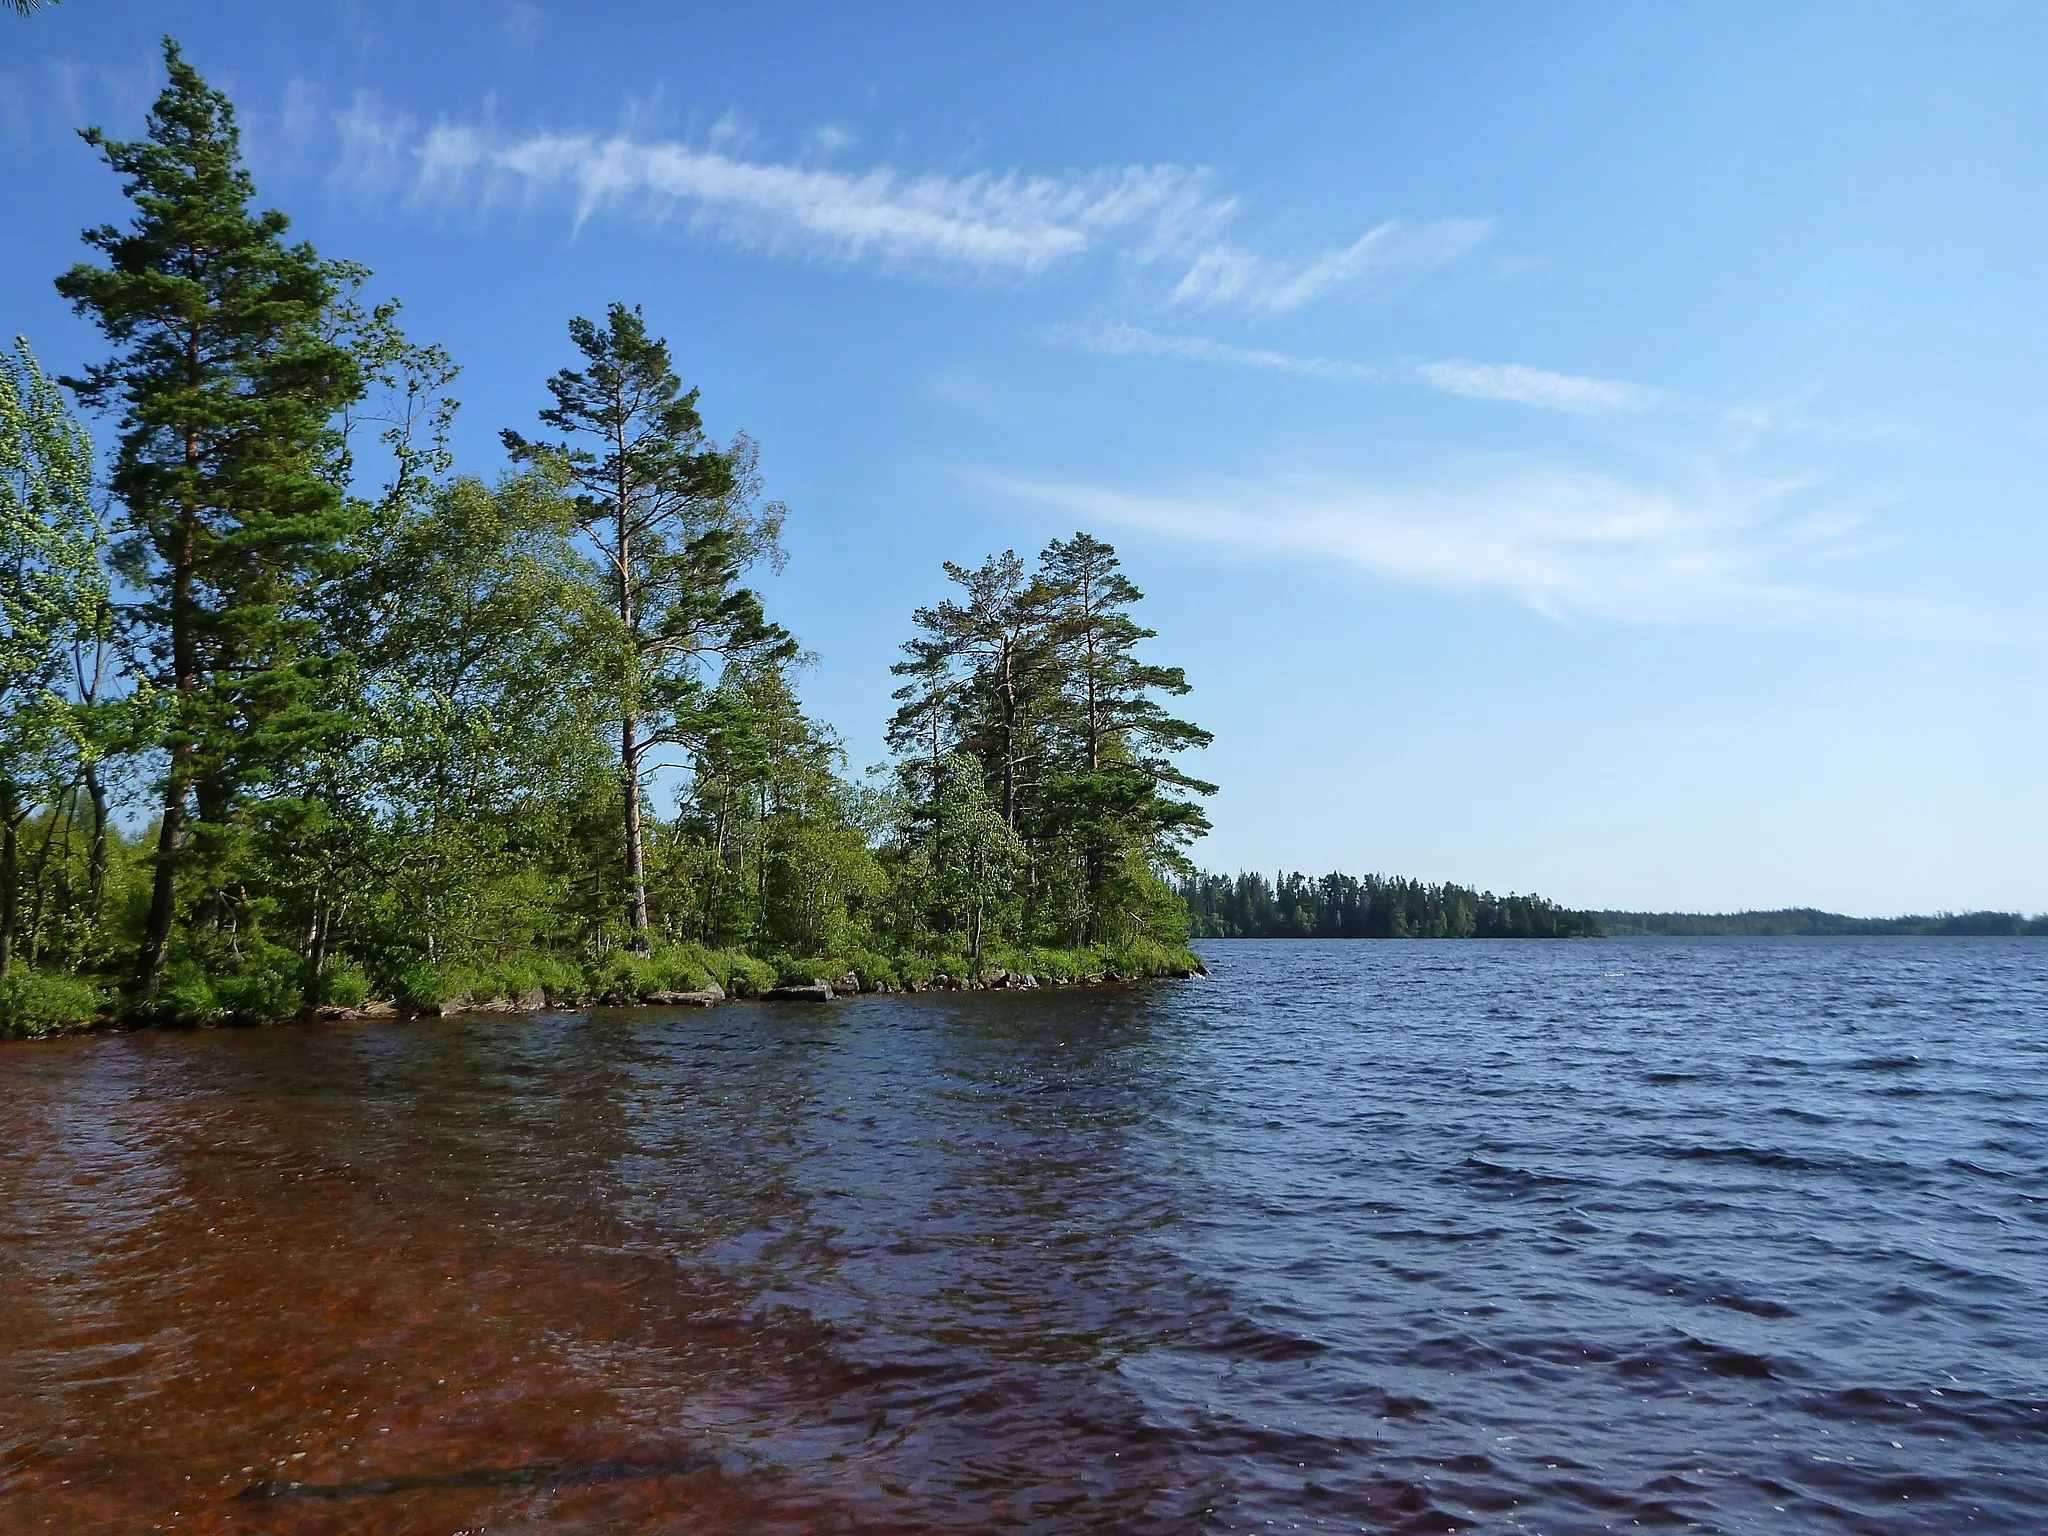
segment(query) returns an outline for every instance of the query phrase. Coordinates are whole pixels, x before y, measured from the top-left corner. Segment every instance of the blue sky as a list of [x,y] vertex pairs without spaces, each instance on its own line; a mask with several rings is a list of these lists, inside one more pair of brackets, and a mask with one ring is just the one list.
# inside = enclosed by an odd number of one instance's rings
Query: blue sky
[[114,181],[70,131],[84,122],[132,135],[158,85],[161,33],[237,99],[260,192],[326,253],[360,260],[463,365],[462,465],[495,472],[501,426],[530,427],[571,316],[638,301],[698,385],[711,428],[758,438],[769,489],[791,506],[788,571],[766,582],[772,609],[819,655],[804,692],[861,766],[879,760],[895,646],[956,561],[1086,528],[1116,543],[1215,743],[1199,770],[1219,782],[1208,866],[1380,869],[1602,905],[1701,908],[1810,903],[1859,912],[2048,905],[2043,471],[2048,465],[2048,11],[2015,5],[892,7],[71,0],[28,21],[0,18],[0,323],[61,367],[90,356],[94,340],[50,290],[85,225],[120,215]]

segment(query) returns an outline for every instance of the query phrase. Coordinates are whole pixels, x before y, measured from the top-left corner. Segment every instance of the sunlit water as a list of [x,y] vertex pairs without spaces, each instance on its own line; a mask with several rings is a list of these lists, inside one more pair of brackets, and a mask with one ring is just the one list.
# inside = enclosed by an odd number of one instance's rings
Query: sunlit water
[[0,1529],[79,1531],[1410,1531],[2043,1532],[2048,1520],[2048,941],[1212,944],[1213,980],[1151,987],[104,1038],[0,1048]]

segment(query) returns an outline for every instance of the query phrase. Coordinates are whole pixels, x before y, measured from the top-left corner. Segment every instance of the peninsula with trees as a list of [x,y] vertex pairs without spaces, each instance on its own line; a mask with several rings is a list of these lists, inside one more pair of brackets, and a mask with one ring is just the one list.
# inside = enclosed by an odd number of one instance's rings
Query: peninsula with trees
[[[879,778],[849,778],[839,740],[797,700],[798,645],[752,583],[781,562],[785,508],[766,494],[758,447],[743,434],[715,440],[663,341],[630,304],[568,322],[569,357],[546,385],[533,426],[501,434],[512,468],[493,479],[462,471],[450,449],[455,362],[404,333],[397,301],[370,299],[367,269],[321,255],[257,202],[230,104],[166,41],[167,82],[138,140],[84,133],[122,184],[131,218],[85,232],[89,254],[56,284],[103,338],[106,354],[74,377],[53,379],[18,339],[0,374],[0,1032],[43,1033],[96,1019],[193,1024],[277,1019],[314,1011],[641,1000],[1180,976],[1199,971],[1177,878],[1213,788],[1178,765],[1210,735],[1173,712],[1186,678],[1146,659],[1139,593],[1110,545],[1085,533],[946,571],[953,595],[914,614],[888,733],[896,761]],[[64,391],[113,431],[105,465]]]

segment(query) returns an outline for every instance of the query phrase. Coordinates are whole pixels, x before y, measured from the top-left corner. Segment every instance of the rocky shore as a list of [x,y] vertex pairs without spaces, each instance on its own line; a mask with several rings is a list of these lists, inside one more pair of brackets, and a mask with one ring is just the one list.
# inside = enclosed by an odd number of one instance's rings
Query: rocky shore
[[1182,978],[1104,976],[1087,980],[1041,979],[1030,973],[989,966],[977,974],[955,977],[942,972],[928,979],[899,984],[884,979],[866,987],[854,972],[773,986],[753,998],[732,994],[716,983],[692,990],[667,990],[624,1001],[597,997],[558,997],[534,987],[516,997],[454,998],[431,1004],[409,1004],[379,1000],[348,1007],[324,1005],[311,1008],[301,1017],[334,1021],[483,1014],[528,1014],[552,1010],[575,1011],[597,1007],[709,1007],[732,1001],[827,1003],[866,993],[891,995],[962,991],[1017,990],[1102,986],[1142,980],[1187,979],[1207,974],[1199,969]]

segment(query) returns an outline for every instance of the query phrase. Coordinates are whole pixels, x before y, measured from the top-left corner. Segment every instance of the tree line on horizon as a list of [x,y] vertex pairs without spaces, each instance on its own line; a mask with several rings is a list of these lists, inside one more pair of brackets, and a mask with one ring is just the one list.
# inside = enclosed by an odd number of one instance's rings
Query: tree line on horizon
[[1178,889],[1188,908],[1190,931],[1195,939],[1258,938],[1386,939],[1567,938],[1603,936],[1599,918],[1532,895],[1499,896],[1449,883],[1438,884],[1381,875],[1353,876],[1337,872],[1313,878],[1294,871],[1270,878],[1254,871],[1233,876],[1205,873],[1184,878]]
[[1596,914],[1605,930],[1613,936],[1729,937],[1810,936],[2048,936],[2048,915],[2028,916],[2017,912],[1985,911],[1902,916],[1889,918],[1853,917],[1806,907],[1718,914],[1605,911]]
[[[404,335],[396,301],[370,302],[366,268],[325,258],[256,203],[230,104],[165,41],[168,82],[135,142],[84,134],[122,181],[132,221],[85,231],[92,255],[56,281],[108,350],[74,378],[52,379],[21,340],[0,366],[0,1026],[43,1028],[114,1004],[139,1020],[259,1019],[379,995],[424,1003],[534,991],[621,999],[710,984],[755,991],[832,966],[879,985],[1007,967],[1059,977],[1186,972],[1187,914],[1174,886],[1212,788],[1175,765],[1210,736],[1168,710],[1186,678],[1144,659],[1137,591],[1109,545],[1084,533],[1051,542],[1031,567],[1012,552],[947,570],[952,595],[915,613],[889,732],[894,768],[865,782],[848,776],[839,739],[800,706],[798,640],[768,613],[754,578],[781,565],[785,507],[765,495],[757,448],[743,433],[720,443],[636,306],[569,322],[573,361],[548,379],[537,431],[501,433],[512,468],[491,480],[459,469],[449,448],[454,361]],[[115,431],[104,466],[63,391]]]

